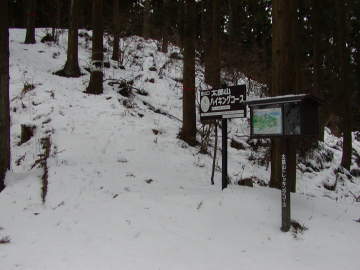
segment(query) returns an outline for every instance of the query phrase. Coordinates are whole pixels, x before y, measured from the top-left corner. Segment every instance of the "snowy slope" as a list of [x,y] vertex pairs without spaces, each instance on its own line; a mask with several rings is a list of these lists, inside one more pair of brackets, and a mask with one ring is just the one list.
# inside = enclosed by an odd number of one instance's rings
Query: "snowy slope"
[[[60,45],[43,44],[29,45],[22,44],[25,33],[21,30],[12,30],[10,34],[11,48],[12,169],[6,180],[7,187],[0,195],[0,238],[10,236],[10,244],[0,244],[0,269],[46,270],[79,269],[322,269],[356,269],[360,267],[357,257],[360,237],[360,204],[356,202],[349,192],[360,194],[359,178],[354,177],[350,180],[341,178],[335,191],[326,190],[323,184],[336,180],[334,172],[341,157],[340,140],[328,133],[322,149],[332,153],[333,159],[324,163],[325,169],[320,172],[306,169],[304,162],[298,164],[298,193],[292,196],[292,218],[308,228],[303,232],[280,233],[280,191],[261,187],[250,188],[231,185],[225,192],[220,191],[221,172],[216,173],[216,186],[209,185],[211,169],[211,156],[199,154],[199,149],[189,147],[176,137],[181,125],[181,60],[168,57],[174,53],[179,54],[179,49],[171,46],[168,56],[158,52],[156,42],[134,37],[120,41],[125,54],[123,63],[125,70],[119,68],[116,63],[111,63],[111,68],[105,70],[104,95],[92,96],[83,93],[89,81],[89,75],[85,69],[89,63],[91,41],[80,40],[80,64],[85,75],[76,79],[63,78],[53,75],[66,61],[66,34],[61,35]],[[261,146],[256,152],[247,145],[252,142],[241,136],[248,134],[247,120],[233,120],[230,125],[230,136],[248,146],[245,150],[229,149],[229,174],[234,183],[242,177],[255,177],[267,183],[270,171],[258,160],[267,150]],[[45,204],[41,200],[41,177],[44,169],[39,166],[31,167],[42,152],[41,138],[51,137],[51,149],[48,161],[48,191]],[[20,124],[36,124],[35,136],[20,146]],[[117,80],[133,81],[134,90],[130,98],[119,94]],[[203,87],[200,65],[198,69],[197,86]],[[34,85],[35,89],[23,93],[24,84]],[[44,35],[45,30],[37,30],[38,40]],[[360,151],[359,142],[355,141],[354,151]],[[314,157],[307,162],[321,163]]]

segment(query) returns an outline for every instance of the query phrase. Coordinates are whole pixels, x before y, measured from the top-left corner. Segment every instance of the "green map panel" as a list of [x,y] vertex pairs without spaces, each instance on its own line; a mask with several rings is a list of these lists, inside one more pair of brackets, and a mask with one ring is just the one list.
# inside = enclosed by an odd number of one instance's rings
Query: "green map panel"
[[282,113],[281,108],[268,108],[266,109],[254,109],[253,112],[253,120],[252,118],[253,124],[252,122],[253,128],[253,134],[256,135],[276,134],[281,135],[282,133]]

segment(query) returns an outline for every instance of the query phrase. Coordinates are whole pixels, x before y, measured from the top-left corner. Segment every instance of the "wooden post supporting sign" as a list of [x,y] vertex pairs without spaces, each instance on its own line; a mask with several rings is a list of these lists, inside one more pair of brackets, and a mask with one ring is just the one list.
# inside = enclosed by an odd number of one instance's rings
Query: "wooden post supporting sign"
[[228,133],[227,128],[227,120],[234,118],[246,118],[246,106],[244,102],[246,101],[246,85],[237,85],[223,88],[202,90],[200,93],[200,120],[203,122],[217,120],[221,119],[222,123],[222,190],[228,187],[228,173],[227,166],[228,161],[227,146],[227,137]]
[[281,231],[286,232],[288,232],[290,228],[291,223],[290,202],[290,187],[288,177],[288,153],[289,149],[288,144],[288,139],[284,139],[283,142],[284,146],[283,147],[283,153],[281,157],[282,172],[281,187],[281,198],[282,218],[282,222]]
[[228,168],[227,163],[228,159],[227,148],[227,119],[222,119],[222,190],[226,188],[227,188],[228,182]]

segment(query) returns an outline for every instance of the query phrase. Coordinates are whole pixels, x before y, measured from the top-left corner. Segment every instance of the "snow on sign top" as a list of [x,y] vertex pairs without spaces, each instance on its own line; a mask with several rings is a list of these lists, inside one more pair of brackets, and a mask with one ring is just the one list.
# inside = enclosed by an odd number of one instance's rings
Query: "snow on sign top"
[[201,121],[206,120],[210,120],[226,118],[246,117],[246,107],[244,102],[246,101],[246,85],[239,85],[223,88],[204,90],[200,91],[200,115]]
[[260,105],[264,105],[279,104],[293,102],[300,102],[305,100],[309,100],[319,104],[321,103],[321,100],[314,96],[309,94],[300,94],[296,95],[285,95],[272,97],[260,98],[253,99],[246,102],[246,105],[253,106]]

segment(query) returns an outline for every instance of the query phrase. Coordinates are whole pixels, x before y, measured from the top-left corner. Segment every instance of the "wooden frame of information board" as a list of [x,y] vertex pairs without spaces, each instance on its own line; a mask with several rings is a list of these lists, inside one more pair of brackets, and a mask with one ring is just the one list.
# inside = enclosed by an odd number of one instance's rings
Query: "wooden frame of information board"
[[289,150],[288,146],[289,142],[289,138],[296,138],[310,136],[319,136],[319,108],[321,101],[313,96],[304,94],[302,95],[292,95],[266,98],[248,101],[246,102],[250,109],[250,137],[255,138],[280,138],[283,142],[283,147],[281,155],[281,166],[282,170],[281,177],[281,198],[282,220],[281,230],[285,232],[289,231],[291,225],[290,184],[288,178],[288,164]]

